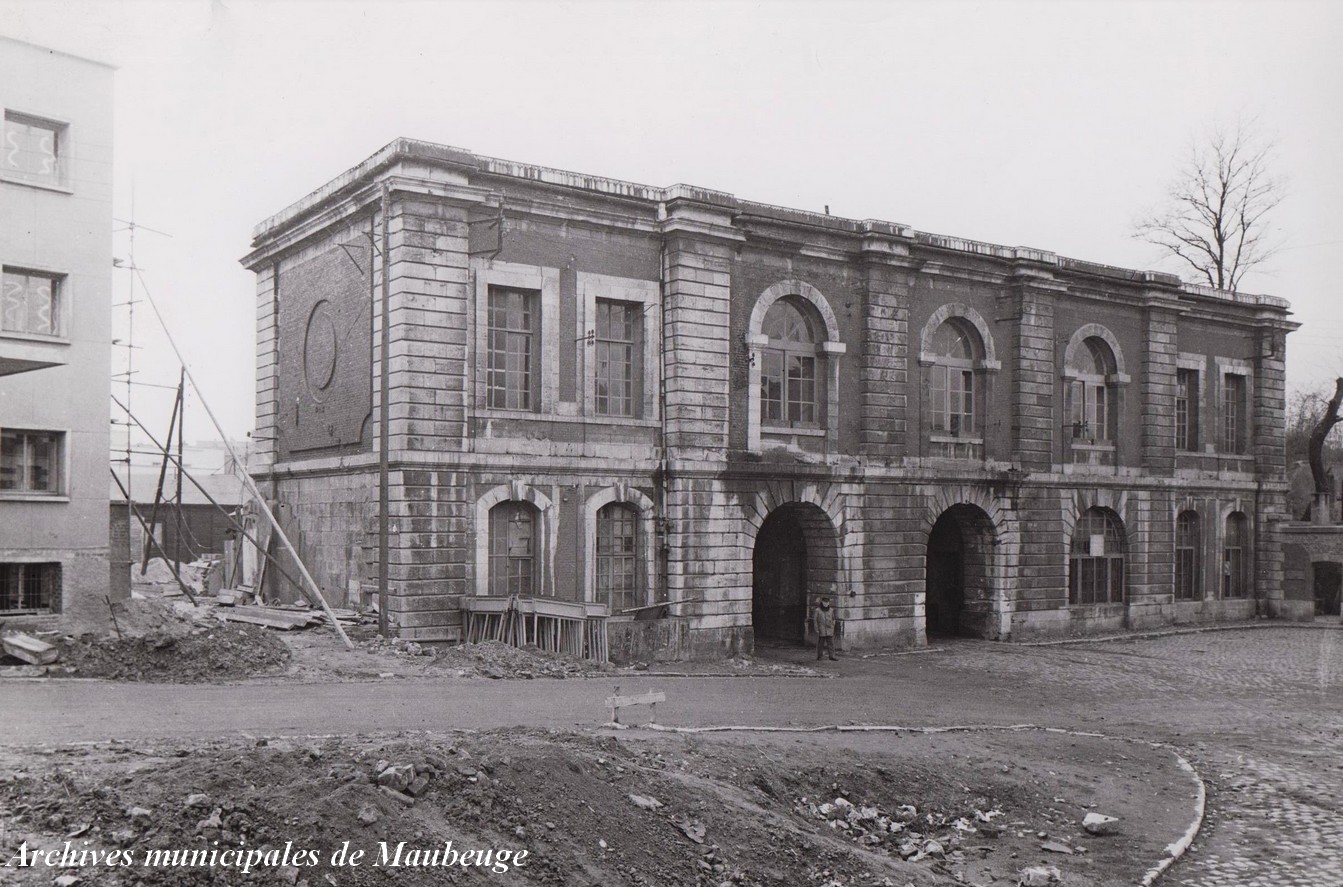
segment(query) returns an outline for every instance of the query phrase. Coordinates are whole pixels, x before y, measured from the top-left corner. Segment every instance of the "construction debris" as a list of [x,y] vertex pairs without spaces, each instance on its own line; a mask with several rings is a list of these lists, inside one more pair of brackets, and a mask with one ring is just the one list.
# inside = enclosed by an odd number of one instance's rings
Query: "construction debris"
[[56,647],[27,634],[16,632],[0,637],[0,644],[7,655],[32,665],[49,665],[60,659],[60,650]]

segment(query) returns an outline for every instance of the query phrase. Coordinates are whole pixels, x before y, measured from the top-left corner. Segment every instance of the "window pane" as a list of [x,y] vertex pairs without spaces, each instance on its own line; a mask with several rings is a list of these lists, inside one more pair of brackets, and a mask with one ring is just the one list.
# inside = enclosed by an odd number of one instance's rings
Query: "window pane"
[[6,115],[4,126],[4,138],[0,150],[0,164],[7,172],[16,173],[28,178],[50,181],[57,180],[59,149],[59,133],[55,127],[12,115]]
[[0,283],[0,329],[13,332],[24,332],[45,335],[59,335],[59,282],[53,276],[6,270]]
[[781,351],[767,350],[763,354],[761,380],[761,418],[764,423],[777,423],[783,421],[783,378],[784,356]]

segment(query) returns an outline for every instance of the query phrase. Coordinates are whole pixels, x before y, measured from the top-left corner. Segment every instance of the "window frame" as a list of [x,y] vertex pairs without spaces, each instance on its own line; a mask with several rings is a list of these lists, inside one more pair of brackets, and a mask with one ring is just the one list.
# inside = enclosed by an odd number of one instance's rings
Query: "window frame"
[[[50,437],[54,452],[48,472],[55,476],[51,489],[37,490],[27,486],[12,488],[0,488],[0,498],[14,500],[47,501],[67,501],[69,470],[68,434],[65,430],[45,429],[6,426],[0,428],[0,472],[5,469],[5,460],[6,439],[16,436],[22,438],[25,455],[30,451],[29,438],[43,436]],[[19,478],[27,478],[30,463],[26,458],[19,467]]]
[[[1119,421],[1118,396],[1118,360],[1114,346],[1102,336],[1093,334],[1083,337],[1077,349],[1070,349],[1064,366],[1065,392],[1064,410],[1071,432],[1070,441],[1094,447],[1117,448]],[[1104,372],[1096,372],[1090,368],[1084,370],[1074,366],[1078,349],[1086,349],[1092,366],[1105,363]]]
[[[536,290],[490,284],[487,290],[487,345],[485,367],[486,408],[492,410],[507,410],[523,412],[539,412],[538,370],[540,293]],[[496,301],[516,297],[521,302],[522,326],[510,326],[514,313],[510,305],[497,306]],[[518,355],[525,359],[525,369],[518,369],[510,365]],[[505,323],[501,326],[495,322],[501,315]]]
[[[763,291],[752,306],[741,341],[745,352],[747,383],[745,394],[746,451],[762,454],[766,449],[778,449],[796,452],[806,450],[816,451],[837,444],[839,432],[839,398],[841,359],[848,348],[840,339],[838,322],[826,298],[817,288],[794,277],[776,282]],[[770,342],[763,330],[765,315],[777,301],[790,297],[809,306],[814,312],[812,319],[820,322],[814,327],[818,413],[816,427],[771,425],[764,424],[761,392],[764,351]]]
[[[821,353],[817,326],[819,320],[811,306],[797,296],[785,296],[774,301],[764,315],[761,332],[764,341],[760,348],[759,421],[763,431],[793,431],[799,429],[820,429],[824,423],[824,377],[817,371]],[[804,342],[772,337],[763,329],[775,309],[795,311],[807,330],[810,341]],[[768,380],[778,379],[779,398],[766,397]],[[769,415],[768,406],[777,403],[778,415]],[[793,370],[795,362],[797,366],[809,370],[795,376]],[[771,365],[777,365],[777,373],[771,371]],[[804,388],[810,396],[802,396]],[[794,418],[795,406],[798,418]]]
[[[646,595],[643,588],[641,563],[640,516],[639,507],[627,501],[611,501],[598,508],[595,516],[594,566],[592,583],[594,602],[606,604],[612,616],[640,606]],[[609,548],[609,536],[604,532],[614,525],[613,514],[621,514],[621,523],[628,526],[629,534],[618,538],[628,540],[628,550],[612,552]],[[614,575],[614,566],[618,563],[627,563],[628,586],[617,591],[611,581]],[[622,606],[617,606],[615,596],[619,592]],[[608,541],[608,550],[603,550],[603,541]]]
[[[10,183],[69,193],[73,193],[68,186],[70,180],[69,163],[70,122],[64,120],[11,108],[2,108],[0,112],[0,180]],[[17,151],[21,149],[10,139],[11,124],[27,127],[36,127],[51,130],[53,140],[52,163],[54,167],[50,175],[29,173],[5,163],[5,156],[9,150]]]
[[1199,452],[1199,371],[1190,368],[1176,367],[1176,397],[1175,402],[1176,432],[1175,449],[1181,452]]
[[[1175,571],[1173,593],[1175,601],[1197,601],[1202,599],[1202,520],[1196,509],[1183,509],[1177,514],[1175,533]],[[1192,523],[1192,529],[1185,528]]]
[[[467,366],[476,413],[492,417],[536,419],[555,413],[558,404],[559,348],[552,344],[559,341],[559,269],[479,259],[471,259],[474,282],[474,301],[468,320],[468,338],[474,342],[474,349]],[[491,287],[531,291],[541,294],[534,310],[535,324],[533,356],[533,407],[526,410],[490,407],[489,382],[490,319],[489,296]]]
[[[29,339],[39,341],[70,342],[69,328],[71,315],[69,308],[70,297],[69,274],[39,267],[5,264],[0,266],[0,337],[15,339]],[[55,332],[49,333],[37,332],[27,329],[10,329],[5,327],[4,320],[8,286],[6,280],[11,276],[21,276],[27,278],[39,278],[49,281],[51,288],[51,305],[48,309]]]
[[[595,301],[593,377],[593,411],[596,415],[617,418],[642,418],[643,390],[643,306],[639,303],[597,297]],[[628,329],[628,338],[619,338],[612,334],[611,313],[617,307],[625,315],[624,324]],[[624,349],[626,356],[618,362],[611,357],[614,348]],[[613,386],[623,386],[626,390],[618,398],[611,390]],[[611,369],[618,366],[623,368],[623,373],[612,373]],[[613,402],[623,402],[623,409],[613,408]],[[603,366],[608,370],[603,380]],[[608,391],[603,393],[603,381]]]
[[[582,413],[586,421],[604,424],[654,426],[659,422],[659,368],[658,351],[662,346],[660,301],[661,291],[658,281],[579,272],[577,276],[578,308],[573,335],[581,347],[575,367],[580,376]],[[595,380],[598,366],[596,342],[599,301],[625,303],[639,309],[638,342],[636,351],[634,416],[610,415],[598,412]]]
[[1221,598],[1228,600],[1241,600],[1251,597],[1251,564],[1253,553],[1252,529],[1249,518],[1243,511],[1235,510],[1227,513],[1223,521],[1222,554],[1222,573]]
[[[498,596],[541,596],[539,563],[542,551],[541,530],[541,514],[533,504],[524,500],[510,499],[495,504],[488,511],[488,588],[490,594]],[[515,556],[510,550],[511,540],[504,525],[514,523],[522,514],[527,517],[530,530],[528,541],[529,552],[524,556]],[[525,569],[514,570],[514,563],[522,567],[525,560]],[[518,587],[514,587],[514,579],[519,580]],[[525,578],[525,589],[521,586]]]
[[[1127,565],[1127,540],[1122,520],[1111,509],[1093,506],[1078,514],[1069,541],[1068,606],[1106,606],[1126,603]],[[1093,553],[1094,539],[1098,534],[1102,537],[1102,553]],[[1100,588],[1098,578],[1104,578],[1105,600],[1096,599],[1096,593]],[[1100,534],[1094,532],[1096,520],[1103,521]],[[1113,551],[1110,543],[1112,532],[1119,551]],[[1088,590],[1083,588],[1083,581],[1087,576],[1091,577]],[[1085,553],[1080,543],[1082,538],[1086,539]]]
[[1220,451],[1228,455],[1248,455],[1247,415],[1248,411],[1248,378],[1244,373],[1227,372],[1222,374],[1222,406]]
[[[0,616],[36,615],[60,612],[63,587],[63,566],[60,562],[38,561],[18,561],[14,562],[0,562]],[[36,606],[22,606],[24,599],[23,585],[29,578],[28,573],[37,571],[36,581],[41,595]],[[11,599],[11,582],[19,588],[12,600],[18,605],[11,607],[6,605]]]

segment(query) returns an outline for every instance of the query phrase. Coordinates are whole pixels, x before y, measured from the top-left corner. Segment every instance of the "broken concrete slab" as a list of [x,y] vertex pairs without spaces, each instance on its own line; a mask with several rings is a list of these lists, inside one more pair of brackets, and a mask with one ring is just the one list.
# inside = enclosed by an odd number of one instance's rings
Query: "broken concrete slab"
[[7,655],[33,665],[48,665],[57,661],[60,655],[58,648],[27,634],[16,632],[0,637],[0,645]]

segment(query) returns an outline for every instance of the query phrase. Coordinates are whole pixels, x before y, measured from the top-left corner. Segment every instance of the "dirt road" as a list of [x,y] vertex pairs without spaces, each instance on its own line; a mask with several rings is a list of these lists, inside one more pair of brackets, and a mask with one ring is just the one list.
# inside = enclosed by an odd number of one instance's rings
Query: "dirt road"
[[[658,709],[658,722],[671,725],[797,725],[873,723],[924,725],[1037,723],[1170,742],[1185,750],[1210,783],[1210,819],[1195,851],[1172,874],[1172,882],[1195,887],[1257,883],[1343,885],[1343,867],[1331,849],[1343,844],[1343,829],[1335,812],[1343,807],[1343,632],[1333,629],[1271,627],[1116,642],[1030,648],[968,641],[916,655],[847,658],[833,666],[833,677],[678,678],[638,677],[522,681],[396,679],[364,683],[298,683],[269,680],[225,685],[178,686],[57,680],[0,683],[0,743],[23,744],[121,738],[354,733],[377,731],[596,726],[608,719],[603,703],[618,682],[623,693],[657,688],[669,697]],[[804,653],[784,651],[777,655],[802,661]]]

